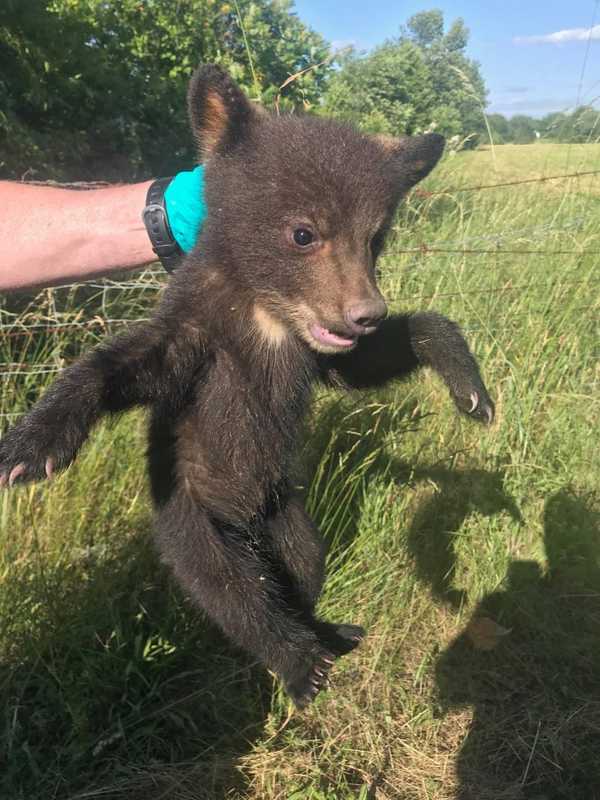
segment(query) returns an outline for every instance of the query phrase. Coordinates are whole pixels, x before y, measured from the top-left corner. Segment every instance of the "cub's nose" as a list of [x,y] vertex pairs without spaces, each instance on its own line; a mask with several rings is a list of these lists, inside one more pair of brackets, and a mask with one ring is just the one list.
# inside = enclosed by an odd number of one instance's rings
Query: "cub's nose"
[[381,298],[366,300],[352,305],[345,311],[345,320],[349,328],[358,335],[372,333],[380,322],[387,316],[387,307],[383,299]]

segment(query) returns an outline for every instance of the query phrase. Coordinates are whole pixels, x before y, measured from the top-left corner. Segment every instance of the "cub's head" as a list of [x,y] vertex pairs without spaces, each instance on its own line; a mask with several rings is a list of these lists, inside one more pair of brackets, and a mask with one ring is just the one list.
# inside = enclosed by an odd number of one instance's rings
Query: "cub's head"
[[331,353],[352,349],[359,336],[373,332],[388,310],[377,287],[374,266],[399,201],[408,190],[429,173],[443,153],[444,139],[436,133],[399,139],[365,136],[347,125],[318,117],[298,116],[274,116],[254,106],[227,74],[212,65],[200,68],[191,80],[188,99],[191,123],[206,170],[206,196],[209,214],[198,246],[203,258],[226,269],[232,282],[255,297],[254,318],[261,333],[277,342],[289,335],[298,335],[314,350]]

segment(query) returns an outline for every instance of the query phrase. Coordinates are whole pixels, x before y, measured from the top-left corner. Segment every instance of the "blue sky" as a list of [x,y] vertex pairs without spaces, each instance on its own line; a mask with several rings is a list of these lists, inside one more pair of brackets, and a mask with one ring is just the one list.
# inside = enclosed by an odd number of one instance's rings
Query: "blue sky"
[[[489,111],[512,115],[522,113],[538,116],[573,106],[578,100],[600,106],[600,0],[506,0],[489,2],[472,0],[435,1],[425,3],[391,0],[296,0],[295,7],[301,19],[336,44],[352,43],[359,49],[367,50],[397,33],[400,25],[414,13],[436,7],[443,9],[447,23],[459,16],[464,19],[471,33],[467,54],[479,62],[489,91]],[[581,89],[580,82],[589,41],[589,47]]]

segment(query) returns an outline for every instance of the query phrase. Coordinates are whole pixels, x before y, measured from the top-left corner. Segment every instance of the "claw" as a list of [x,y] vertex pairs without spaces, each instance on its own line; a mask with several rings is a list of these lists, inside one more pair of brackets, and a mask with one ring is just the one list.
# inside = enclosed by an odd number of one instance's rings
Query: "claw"
[[297,703],[297,707],[301,710],[303,710],[314,701],[318,693],[318,689],[312,688],[298,699]]
[[55,464],[53,459],[49,457],[45,463],[45,470],[47,478],[50,482],[54,476],[54,468]]
[[6,473],[1,473],[0,476],[0,489],[1,489],[6,485],[7,479]]
[[472,407],[470,408],[468,413],[473,413],[477,407],[479,402],[479,397],[477,393],[478,392],[472,392],[470,396],[471,401],[472,403]]
[[486,411],[486,416],[489,424],[491,425],[493,421],[494,417],[494,415],[491,406],[487,406]]
[[26,468],[24,463],[20,463],[12,469],[9,476],[8,483],[9,487],[12,487],[14,483],[19,477],[25,473]]

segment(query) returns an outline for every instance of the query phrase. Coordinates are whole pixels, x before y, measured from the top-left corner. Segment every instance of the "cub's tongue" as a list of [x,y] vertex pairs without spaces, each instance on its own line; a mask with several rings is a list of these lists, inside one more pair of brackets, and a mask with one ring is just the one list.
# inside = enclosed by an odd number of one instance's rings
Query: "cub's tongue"
[[311,326],[310,331],[316,340],[328,346],[343,347],[352,347],[355,343],[355,339],[345,338],[338,335],[321,326],[315,324]]

